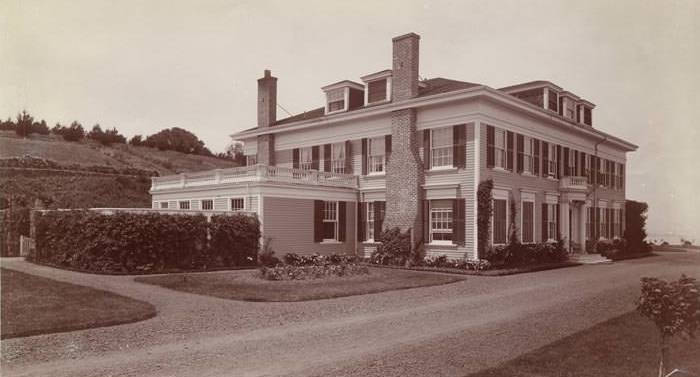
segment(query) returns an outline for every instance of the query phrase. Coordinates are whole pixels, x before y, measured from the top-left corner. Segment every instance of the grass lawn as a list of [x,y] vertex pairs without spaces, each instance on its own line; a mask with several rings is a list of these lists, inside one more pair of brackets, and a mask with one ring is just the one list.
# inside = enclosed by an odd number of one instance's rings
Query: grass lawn
[[258,270],[192,274],[178,274],[144,277],[137,277],[136,281],[160,286],[180,291],[229,299],[249,301],[279,302],[316,300],[365,294],[450,283],[466,279],[462,276],[401,270],[370,268],[369,275],[293,281],[270,281],[257,278]]
[[7,269],[1,269],[0,274],[2,287],[1,294],[1,339],[100,327],[135,322],[156,316],[156,309],[150,304],[96,289],[60,282]]
[[[631,312],[595,326],[548,345],[494,368],[469,375],[468,377],[504,376],[523,377],[562,377],[566,376],[577,377],[598,376],[645,377],[658,375],[658,368],[660,348],[658,331],[653,322],[635,312]],[[670,362],[667,373],[676,368],[700,374],[700,342],[696,340],[684,340],[679,337],[671,340]]]

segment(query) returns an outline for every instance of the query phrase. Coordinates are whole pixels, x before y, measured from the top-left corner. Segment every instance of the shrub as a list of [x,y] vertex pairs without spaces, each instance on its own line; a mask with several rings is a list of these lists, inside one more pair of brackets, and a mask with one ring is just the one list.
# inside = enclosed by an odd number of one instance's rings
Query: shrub
[[259,248],[260,226],[258,219],[255,217],[237,213],[230,215],[213,215],[209,224],[209,228],[211,239],[210,247],[212,256],[218,261],[225,266],[254,266],[257,262],[257,253]]
[[1,241],[0,246],[0,256],[15,256],[19,255],[19,245],[20,235],[29,236],[30,209],[26,207],[20,207],[18,208],[8,209],[0,211],[0,228],[1,232],[0,237]]
[[486,254],[486,259],[493,265],[501,265],[507,268],[528,266],[547,263],[554,263],[566,261],[569,257],[563,246],[563,240],[556,242],[526,243],[513,243],[505,245],[500,245],[489,249]]
[[263,266],[259,269],[261,278],[268,280],[298,280],[313,279],[359,275],[365,275],[369,273],[367,266],[356,264],[356,258],[335,254],[328,256],[317,254],[313,254],[308,256],[304,256],[292,253],[287,253],[284,258],[285,264],[279,264],[273,267],[267,266]]
[[258,265],[268,267],[273,267],[278,265],[282,263],[282,261],[274,255],[274,251],[271,245],[272,241],[272,237],[264,237],[262,249],[259,254],[258,259]]
[[490,269],[491,265],[489,261],[481,259],[480,260],[458,259],[447,259],[447,255],[434,255],[432,256],[426,256],[423,260],[422,265],[429,267],[442,268],[448,268],[464,270],[481,271]]
[[411,242],[410,229],[404,233],[397,227],[382,231],[377,240],[381,242],[376,251],[371,254],[370,259],[370,263],[385,265],[404,265],[407,261],[414,262],[419,257],[419,253],[413,252]]

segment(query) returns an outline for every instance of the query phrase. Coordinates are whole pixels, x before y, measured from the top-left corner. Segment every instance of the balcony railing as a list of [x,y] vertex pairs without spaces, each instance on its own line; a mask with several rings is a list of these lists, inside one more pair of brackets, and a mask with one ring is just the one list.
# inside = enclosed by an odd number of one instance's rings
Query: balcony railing
[[158,177],[152,177],[152,183],[151,190],[189,188],[220,184],[255,182],[279,182],[338,187],[357,188],[357,177],[353,175],[312,170],[296,169],[263,165],[249,166],[189,173]]
[[560,190],[577,190],[586,191],[588,187],[587,186],[587,178],[584,176],[565,176],[560,178]]

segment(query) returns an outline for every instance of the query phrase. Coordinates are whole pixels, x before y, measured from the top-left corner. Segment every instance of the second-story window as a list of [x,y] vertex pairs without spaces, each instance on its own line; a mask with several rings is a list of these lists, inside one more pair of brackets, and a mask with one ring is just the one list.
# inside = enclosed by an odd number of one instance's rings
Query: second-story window
[[303,147],[305,148],[300,148],[299,153],[299,160],[300,158],[299,165],[300,169],[302,169],[309,170],[313,168],[313,162],[312,147]]
[[494,166],[499,168],[506,169],[506,134],[505,130],[496,128],[494,131]]
[[534,140],[530,137],[525,136],[523,144],[523,159],[522,157],[523,164],[522,171],[525,173],[533,173],[533,160]]
[[547,171],[547,175],[551,177],[556,177],[557,173],[557,149],[555,144],[549,143],[548,146],[548,157],[545,162]]
[[331,172],[338,173],[345,173],[346,159],[345,143],[343,141],[339,143],[335,143],[331,145]]
[[436,129],[431,131],[431,165],[433,168],[438,167],[453,167],[453,132],[452,127],[446,127],[444,128]]
[[368,155],[367,160],[369,173],[377,173],[385,171],[385,137],[378,137],[376,138],[368,139],[367,142]]
[[333,112],[338,111],[345,110],[345,88],[340,88],[327,92],[328,112]]

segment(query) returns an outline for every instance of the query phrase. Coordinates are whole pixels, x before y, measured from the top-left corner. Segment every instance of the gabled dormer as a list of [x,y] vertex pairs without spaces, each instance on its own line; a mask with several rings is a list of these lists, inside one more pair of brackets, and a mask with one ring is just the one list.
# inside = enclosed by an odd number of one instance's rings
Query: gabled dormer
[[326,86],[322,88],[326,95],[325,114],[330,114],[342,112],[357,108],[363,106],[364,100],[364,86],[358,83],[349,80],[345,80],[340,82]]
[[360,79],[365,83],[364,92],[364,104],[369,105],[381,103],[390,101],[391,97],[392,70],[384,70],[379,72],[364,76]]
[[508,94],[541,108],[555,113],[563,117],[572,122],[590,126],[592,126],[592,111],[595,105],[575,95],[548,81],[535,81],[502,88],[500,90]]
[[577,117],[576,121],[585,125],[592,127],[592,111],[595,106],[594,104],[588,101],[581,99],[578,104],[577,109]]

